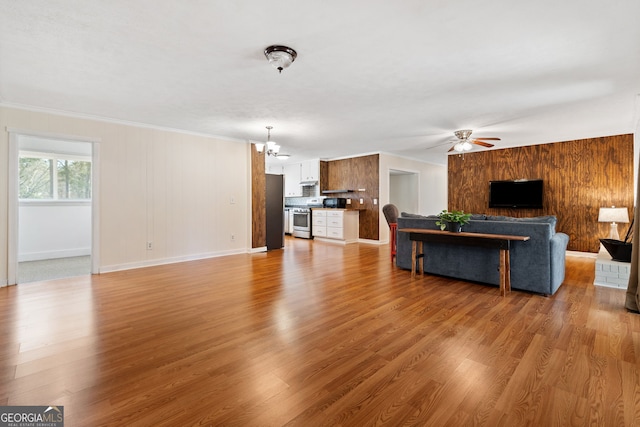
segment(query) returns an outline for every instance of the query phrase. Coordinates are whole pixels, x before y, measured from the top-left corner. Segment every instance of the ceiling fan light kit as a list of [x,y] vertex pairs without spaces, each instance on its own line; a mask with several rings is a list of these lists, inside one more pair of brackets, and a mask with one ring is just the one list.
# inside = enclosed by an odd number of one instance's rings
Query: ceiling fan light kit
[[473,148],[472,144],[467,141],[463,141],[465,142],[459,142],[454,145],[454,151],[460,152],[469,151]]
[[273,45],[268,47],[264,51],[264,53],[270,64],[271,64],[281,73],[283,69],[288,68],[295,60],[297,56],[297,52],[293,49],[289,47],[285,46],[277,45]]
[[454,140],[455,144],[447,151],[449,152],[456,151],[454,152],[463,153],[469,151],[473,148],[473,144],[478,145],[489,148],[495,145],[484,141],[485,140],[491,140],[498,141],[501,139],[496,137],[476,138],[470,138],[473,130],[467,129],[464,130],[458,130],[454,132],[454,134],[458,140]]

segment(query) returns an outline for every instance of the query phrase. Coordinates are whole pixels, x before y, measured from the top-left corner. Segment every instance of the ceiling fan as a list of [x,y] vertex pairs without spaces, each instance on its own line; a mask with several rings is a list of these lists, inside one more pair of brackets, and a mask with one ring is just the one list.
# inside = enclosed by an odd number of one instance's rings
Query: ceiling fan
[[453,133],[457,139],[449,142],[456,142],[448,151],[449,152],[453,151],[462,152],[468,151],[473,148],[472,144],[479,145],[485,147],[492,147],[495,145],[484,141],[499,141],[501,138],[494,137],[470,138],[471,133],[472,135],[472,130],[466,129],[468,130],[458,130]]

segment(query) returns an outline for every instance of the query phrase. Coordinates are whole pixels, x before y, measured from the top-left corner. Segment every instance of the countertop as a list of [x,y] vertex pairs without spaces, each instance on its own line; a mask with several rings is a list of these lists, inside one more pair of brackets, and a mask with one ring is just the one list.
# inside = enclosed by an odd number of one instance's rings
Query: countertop
[[366,210],[363,208],[327,208],[321,207],[323,208],[312,208],[318,210],[322,210],[343,211],[359,211]]

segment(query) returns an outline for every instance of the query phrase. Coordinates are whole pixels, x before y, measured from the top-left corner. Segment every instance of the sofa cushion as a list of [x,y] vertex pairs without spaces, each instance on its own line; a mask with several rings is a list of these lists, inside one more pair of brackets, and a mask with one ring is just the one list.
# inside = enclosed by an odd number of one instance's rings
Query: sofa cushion
[[549,216],[527,217],[518,218],[520,217],[496,216],[487,216],[486,219],[490,221],[505,221],[516,222],[537,223],[541,223],[550,224],[552,229],[552,235],[555,231],[557,220],[556,216],[548,215]]
[[[438,215],[432,214],[428,215],[412,214],[413,213],[402,212],[400,217],[411,218],[424,218],[439,219]],[[487,219],[487,215],[483,214],[472,214],[470,219],[473,220],[483,220]]]
[[487,215],[485,219],[489,221],[504,221],[508,220],[513,217],[501,216],[491,215]]
[[472,214],[471,218],[469,219],[474,220],[485,220],[487,219],[487,215],[483,214]]
[[418,214],[414,214],[405,212],[401,212],[401,217],[408,218],[427,218],[427,216],[422,215]]

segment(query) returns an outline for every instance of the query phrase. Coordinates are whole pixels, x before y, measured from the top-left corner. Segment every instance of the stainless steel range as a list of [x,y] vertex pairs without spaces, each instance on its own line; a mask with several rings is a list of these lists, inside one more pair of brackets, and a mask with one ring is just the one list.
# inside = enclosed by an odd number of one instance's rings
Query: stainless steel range
[[299,208],[293,208],[293,237],[305,238],[309,239],[312,237],[311,230],[311,208]]
[[308,200],[306,206],[293,207],[293,236],[296,237],[309,239],[313,238],[312,231],[312,220],[311,209],[314,207],[322,207],[322,198],[313,198]]

